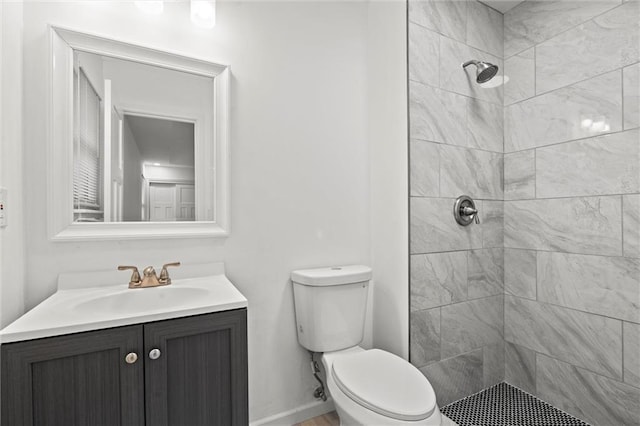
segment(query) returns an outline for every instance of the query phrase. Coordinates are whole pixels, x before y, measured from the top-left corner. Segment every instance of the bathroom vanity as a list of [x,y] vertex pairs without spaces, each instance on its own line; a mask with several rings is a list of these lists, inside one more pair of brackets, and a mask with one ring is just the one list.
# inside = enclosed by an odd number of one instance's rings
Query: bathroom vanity
[[[17,425],[248,425],[246,300],[222,273],[210,276],[175,280],[171,286],[146,289],[128,289],[124,285],[75,288],[83,277],[61,278],[58,291],[1,332],[2,426]],[[108,281],[106,273],[100,280]]]

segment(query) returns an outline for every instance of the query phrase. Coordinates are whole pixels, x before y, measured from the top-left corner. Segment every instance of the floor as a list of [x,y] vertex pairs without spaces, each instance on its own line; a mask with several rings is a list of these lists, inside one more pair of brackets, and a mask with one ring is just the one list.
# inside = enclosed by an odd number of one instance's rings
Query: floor
[[337,413],[335,411],[328,413],[296,424],[293,426],[339,426],[339,419]]
[[[506,383],[501,383],[441,408],[443,415],[443,426],[574,426],[589,426],[588,424],[552,406],[521,390]],[[335,411],[299,423],[293,426],[339,426],[339,419]]]
[[521,390],[506,383],[501,383],[492,387],[441,408],[441,411],[461,426],[589,426],[588,424],[552,406]]
[[[338,416],[335,411],[321,416],[316,417],[294,425],[295,426],[339,426],[340,424]],[[454,422],[443,415],[443,421],[442,426],[459,426]]]

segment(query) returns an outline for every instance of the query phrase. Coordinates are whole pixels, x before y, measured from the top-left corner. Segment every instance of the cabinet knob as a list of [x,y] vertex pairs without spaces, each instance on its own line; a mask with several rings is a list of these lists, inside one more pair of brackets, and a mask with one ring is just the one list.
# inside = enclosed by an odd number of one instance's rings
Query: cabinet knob
[[149,358],[153,360],[159,359],[161,355],[161,351],[159,349],[155,348],[156,349],[152,349],[149,353]]
[[131,352],[126,355],[125,360],[128,364],[133,364],[137,361],[138,357],[136,353],[135,352]]

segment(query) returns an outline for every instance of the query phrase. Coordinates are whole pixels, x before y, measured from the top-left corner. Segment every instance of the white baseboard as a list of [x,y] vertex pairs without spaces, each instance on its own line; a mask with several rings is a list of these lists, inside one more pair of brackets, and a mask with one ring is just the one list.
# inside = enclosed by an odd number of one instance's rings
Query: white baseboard
[[334,411],[334,405],[332,399],[330,398],[326,401],[317,401],[286,411],[267,417],[250,422],[250,426],[291,426],[302,421]]

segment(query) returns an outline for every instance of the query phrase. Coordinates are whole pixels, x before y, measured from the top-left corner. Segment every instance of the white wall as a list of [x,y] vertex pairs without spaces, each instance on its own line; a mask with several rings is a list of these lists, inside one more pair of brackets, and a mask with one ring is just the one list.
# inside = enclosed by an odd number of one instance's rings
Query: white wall
[[407,360],[409,353],[409,324],[408,201],[408,141],[406,45],[406,1],[374,1],[369,3],[368,36],[368,95],[369,121],[368,138],[370,147],[372,264],[375,284],[373,311],[373,346],[393,352]]
[[[398,300],[406,297],[405,266],[392,266],[389,275],[381,271],[392,261],[382,261],[389,251],[400,250],[399,263],[407,251],[397,234],[386,249],[384,241],[390,234],[405,232],[403,223],[406,219],[406,184],[400,178],[403,166],[382,169],[385,152],[393,151],[393,162],[407,159],[372,134],[382,129],[368,126],[368,113],[381,120],[385,110],[367,107],[367,91],[385,83],[386,73],[368,73],[368,64],[382,62],[382,55],[373,60],[366,56],[377,48],[367,43],[385,42],[385,50],[398,48],[405,17],[392,7],[398,27],[382,25],[380,30],[395,32],[388,43],[383,34],[374,36],[368,26],[368,5],[363,2],[218,2],[218,24],[214,30],[197,29],[190,24],[186,4],[166,2],[163,16],[142,16],[130,2],[58,2],[25,3],[24,55],[25,151],[26,201],[27,244],[25,293],[27,307],[32,307],[55,291],[55,279],[60,272],[116,268],[118,264],[158,265],[171,259],[187,262],[225,261],[228,276],[249,299],[250,419],[257,419],[310,403],[315,382],[309,373],[308,354],[297,344],[289,273],[292,269],[350,263],[372,263],[371,224],[393,224],[393,230],[372,233],[376,240],[376,287],[382,281],[387,295],[399,286],[391,308],[376,321],[392,321],[377,340],[406,357],[403,338],[382,338],[386,334],[406,334],[406,329],[394,329],[392,316],[401,314]],[[228,240],[202,239],[155,241],[52,243],[45,236],[45,150],[47,109],[42,97],[46,90],[47,26],[51,23],[230,64],[232,72],[231,208],[232,228]],[[406,148],[406,104],[400,105],[398,94],[379,91],[376,95],[379,103],[387,94],[400,111],[389,116],[396,122],[387,136],[402,150]],[[385,210],[393,217],[370,216],[370,196],[378,206],[396,200],[381,193],[386,190],[402,193],[400,208]],[[370,192],[370,168],[389,174],[390,182],[378,191]],[[379,142],[375,161],[370,165],[369,137]],[[387,182],[385,177],[377,176],[373,183]],[[15,288],[3,278],[3,288]],[[394,68],[388,71],[395,77],[401,70]],[[371,15],[382,22],[382,14]],[[401,326],[407,319],[394,320]],[[404,58],[397,66],[404,68]]]
[[25,256],[23,195],[24,185],[22,162],[24,157],[22,139],[22,5],[21,1],[0,2],[0,179],[0,186],[8,190],[7,208],[8,226],[0,229],[0,327],[7,324],[21,314],[24,309],[24,260]]
[[[292,269],[350,263],[369,263],[368,148],[366,138],[366,54],[365,49],[366,7],[364,3],[338,3],[292,2],[288,3],[253,3],[233,6],[238,13],[231,23],[235,36],[231,65],[234,74],[232,123],[232,236],[227,243],[225,259],[232,282],[252,284],[247,293],[252,313],[249,323],[251,418],[258,418],[307,403],[316,384],[310,375],[308,355],[297,343],[289,273]],[[252,302],[269,304],[269,309],[253,308]]]

